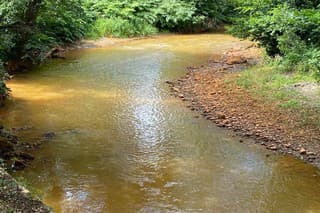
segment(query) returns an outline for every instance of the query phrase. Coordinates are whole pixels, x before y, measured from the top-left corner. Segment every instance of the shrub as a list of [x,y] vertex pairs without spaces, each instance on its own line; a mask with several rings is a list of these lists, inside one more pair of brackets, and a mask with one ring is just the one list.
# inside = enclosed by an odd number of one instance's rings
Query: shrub
[[131,21],[119,18],[101,18],[97,20],[96,20],[90,31],[88,32],[87,36],[91,38],[97,38],[106,36],[113,37],[125,37],[144,36],[154,34],[157,32],[157,29],[151,25],[143,21],[139,20]]
[[231,32],[239,37],[248,38],[258,42],[261,46],[265,47],[267,53],[273,57],[280,55],[281,59],[279,63],[281,68],[286,71],[290,71],[311,72],[319,80],[320,59],[319,55],[320,49],[320,11],[315,8],[319,1],[287,1],[265,0],[259,1],[253,0],[248,4],[242,4],[239,9],[241,16],[236,22],[235,26],[231,28]]
[[220,23],[227,20],[227,16],[233,8],[231,0],[214,0],[216,1],[208,0],[147,0],[143,1],[133,0],[87,0],[83,3],[86,10],[92,16],[96,18],[112,19],[119,18],[126,20],[130,22],[138,20],[143,23],[147,23],[156,27],[161,30],[182,31],[192,32],[197,28],[207,29],[211,27],[215,27]]

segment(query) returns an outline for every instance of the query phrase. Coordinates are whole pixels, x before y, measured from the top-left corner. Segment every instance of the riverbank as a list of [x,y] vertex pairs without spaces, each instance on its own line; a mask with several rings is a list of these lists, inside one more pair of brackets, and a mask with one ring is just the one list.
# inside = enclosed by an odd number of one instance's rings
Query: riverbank
[[[259,94],[260,90],[252,84],[248,85],[241,84],[247,71],[239,72],[248,66],[256,64],[262,61],[259,49],[252,46],[241,45],[227,52],[221,57],[216,57],[203,66],[199,67],[189,67],[186,76],[175,82],[167,82],[171,88],[173,94],[186,102],[187,107],[192,110],[197,111],[204,117],[222,127],[230,129],[245,137],[254,138],[257,143],[262,145],[271,150],[296,157],[320,168],[320,134],[318,111],[318,106],[316,102],[310,106],[302,105],[299,107],[287,107],[299,99],[292,99],[284,101],[284,99],[278,99],[272,100],[267,98],[265,94]],[[252,81],[260,77],[253,74]],[[254,66],[251,70],[258,69],[259,66]],[[277,91],[268,90],[269,93],[276,93]],[[308,111],[308,119],[306,119],[306,111]]]
[[53,211],[50,208],[44,205],[40,200],[33,198],[29,191],[27,190],[18,183],[2,168],[0,168],[0,208],[1,212],[27,212],[48,213]]
[[[28,164],[28,163],[34,159],[34,157],[28,153],[30,149],[33,149],[40,146],[41,142],[30,144],[21,142],[16,135],[12,134],[12,130],[5,129],[2,125],[0,128],[0,157],[1,161],[0,170],[0,208],[1,212],[51,212],[51,210],[39,200],[34,198],[27,189],[26,189],[11,176],[6,170],[7,169],[11,171],[24,169]],[[14,129],[17,131],[27,130],[26,126],[25,128]]]

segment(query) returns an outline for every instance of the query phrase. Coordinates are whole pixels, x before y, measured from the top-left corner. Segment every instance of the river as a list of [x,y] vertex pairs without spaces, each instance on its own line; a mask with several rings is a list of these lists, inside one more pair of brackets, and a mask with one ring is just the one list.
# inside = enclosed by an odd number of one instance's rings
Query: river
[[221,129],[189,110],[181,100],[171,96],[165,81],[173,81],[184,75],[187,66],[204,64],[213,55],[220,54],[236,44],[240,41],[226,34],[206,34],[202,35],[165,35],[147,39],[135,40],[111,46],[75,50],[68,53],[66,60],[53,60],[27,73],[20,74],[8,84],[12,91],[12,98],[0,115],[4,124],[13,127],[29,127],[29,129],[18,133],[24,141],[34,141],[47,132],[54,132],[55,136],[32,153],[37,157],[28,168],[15,174],[18,178],[24,178],[32,188],[41,194],[43,200],[57,212],[231,212],[320,212],[320,171],[298,160],[269,152],[249,141],[239,143],[240,138],[225,130]]

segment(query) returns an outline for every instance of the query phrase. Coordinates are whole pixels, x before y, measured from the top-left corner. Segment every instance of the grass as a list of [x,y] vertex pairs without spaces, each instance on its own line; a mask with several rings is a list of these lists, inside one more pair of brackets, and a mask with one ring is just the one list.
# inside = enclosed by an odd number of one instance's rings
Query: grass
[[319,108],[313,107],[306,104],[309,100],[305,97],[300,94],[294,88],[295,83],[310,82],[316,82],[316,78],[312,74],[297,72],[290,72],[290,73],[281,71],[277,65],[266,64],[264,65],[256,66],[248,69],[239,74],[237,77],[232,80],[232,82],[245,89],[251,93],[251,94],[259,99],[275,105],[279,106],[280,109],[291,111],[299,113],[300,118],[301,118],[300,122],[303,126],[309,124],[314,126],[320,127],[320,117]]
[[19,185],[23,187],[29,191],[31,195],[37,199],[41,200],[42,196],[42,193],[38,190],[33,187],[32,186],[25,178],[21,177],[15,177],[15,179]]
[[155,34],[159,31],[156,28],[149,24],[141,20],[137,20],[131,21],[119,18],[109,18],[107,19],[101,18],[97,20],[96,20],[94,24],[92,25],[91,29],[87,35],[88,38],[95,39],[106,36],[111,37],[126,38],[131,37],[142,36],[146,36]]

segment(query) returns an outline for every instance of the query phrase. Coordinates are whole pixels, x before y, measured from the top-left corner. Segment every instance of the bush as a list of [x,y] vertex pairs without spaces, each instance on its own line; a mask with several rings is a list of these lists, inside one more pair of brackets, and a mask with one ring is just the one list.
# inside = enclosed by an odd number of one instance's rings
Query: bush
[[44,55],[49,49],[58,44],[70,43],[81,38],[85,34],[87,27],[87,19],[81,4],[81,0],[24,0],[20,1],[16,0],[10,0],[0,4],[1,23],[0,27],[5,28],[0,33],[0,38],[5,41],[0,47],[0,60],[5,61],[11,60],[22,61],[31,60],[29,61],[38,62],[44,59]]
[[302,10],[291,8],[286,4],[277,6],[266,13],[257,13],[250,17],[245,17],[236,21],[236,25],[231,30],[231,32],[236,35],[241,37],[250,38],[253,40],[258,41],[261,45],[265,47],[268,53],[273,56],[279,54],[283,54],[279,48],[279,38],[287,33],[295,34],[296,36],[310,45],[315,45],[320,46],[320,11],[313,9],[306,9]]
[[303,41],[294,34],[285,34],[279,38],[279,50],[285,55],[282,59],[279,64],[281,69],[286,72],[291,71],[295,71],[305,73],[309,72],[318,80],[320,80],[320,49],[316,47],[309,46]]
[[223,21],[227,21],[227,16],[233,9],[231,1],[215,0],[216,1],[208,0],[148,0],[144,1],[132,0],[126,0],[122,1],[118,0],[86,0],[84,3],[87,13],[96,18],[111,19],[118,18],[129,21],[131,23],[137,20],[145,24],[146,23],[156,27],[161,30],[192,32],[197,28],[206,29],[215,27]]
[[113,37],[125,37],[144,36],[154,34],[157,32],[157,29],[151,25],[147,23],[140,20],[130,21],[124,19],[118,18],[101,18],[97,20],[96,20],[94,24],[91,28],[87,35],[87,37],[96,39],[97,38],[106,36]]
[[287,1],[265,0],[260,1],[252,0],[250,4],[242,4],[239,9],[241,17],[236,20],[236,24],[231,28],[231,32],[236,35],[243,38],[249,38],[258,42],[261,46],[265,47],[266,51],[270,56],[274,57],[278,55],[281,56],[280,67],[286,71],[296,71],[309,72],[313,73],[316,78],[320,79],[319,73],[320,67],[320,59],[319,55],[320,49],[320,11],[316,7],[320,1]]

